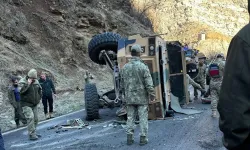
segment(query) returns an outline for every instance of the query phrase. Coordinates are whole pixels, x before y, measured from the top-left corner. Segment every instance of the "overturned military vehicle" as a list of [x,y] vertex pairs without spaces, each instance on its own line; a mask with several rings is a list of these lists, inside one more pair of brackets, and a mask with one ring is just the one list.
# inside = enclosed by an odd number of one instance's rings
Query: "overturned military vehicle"
[[[114,90],[108,92],[101,95],[99,95],[95,84],[89,83],[85,85],[85,109],[87,113],[87,120],[99,119],[99,114],[100,104],[105,105],[110,107],[119,106],[124,102],[120,92],[120,76],[119,71],[129,60],[131,58],[130,51],[133,44],[140,44],[143,51],[141,58],[149,68],[153,79],[156,96],[156,101],[149,104],[149,119],[162,119],[171,112],[171,94],[177,97],[181,103],[189,103],[187,96],[186,74],[185,53],[182,49],[179,42],[176,41],[172,42],[166,42],[159,36],[142,37],[139,35],[135,35],[124,38],[115,33],[105,32],[107,33],[99,34],[93,37],[88,46],[88,53],[91,60],[96,63],[102,65],[108,65],[113,71]],[[104,96],[108,97],[107,101]]]

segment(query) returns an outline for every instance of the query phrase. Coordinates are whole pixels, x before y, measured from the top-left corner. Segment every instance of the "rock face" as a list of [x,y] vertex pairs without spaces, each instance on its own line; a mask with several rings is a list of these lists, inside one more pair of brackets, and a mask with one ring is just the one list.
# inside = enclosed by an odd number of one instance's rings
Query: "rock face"
[[[0,87],[0,126],[4,131],[14,128],[13,119],[13,109],[8,101],[7,94],[7,89],[10,84],[9,79],[10,75],[21,75],[23,78],[31,68],[37,69],[39,74],[42,70],[48,72],[50,76],[55,83],[59,96],[55,101],[55,110],[56,115],[60,115],[84,108],[83,91],[76,91],[76,87],[83,87],[84,83],[84,74],[87,69],[93,74],[99,90],[104,92],[112,88],[113,84],[111,74],[107,74],[110,70],[105,66],[100,66],[92,62],[89,58],[87,52],[88,43],[93,35],[107,31],[116,32],[125,37],[132,34],[152,35],[156,33],[169,33],[163,36],[167,41],[176,40],[188,43],[189,45],[206,52],[217,51],[226,52],[229,43],[233,35],[248,22],[247,5],[245,1],[221,0],[158,0],[154,1],[150,0],[132,0],[128,1],[124,0],[109,1],[105,0],[29,0],[3,0],[0,4]],[[206,32],[206,41],[199,41],[197,37],[200,32]],[[40,104],[39,109],[40,119],[44,119],[42,104]]]
[[[247,11],[247,1],[231,0],[164,0],[159,0],[155,1],[145,0],[143,4],[141,0],[133,0],[134,6],[141,12],[145,11],[148,16],[152,22],[154,27],[154,31],[160,33],[168,33],[164,37],[165,39],[170,41],[174,40],[178,40],[184,43],[188,43],[192,47],[199,49],[207,54],[212,53],[216,51],[222,52],[226,54],[227,49],[232,37],[245,25],[249,22],[249,15]],[[206,41],[200,41],[197,34],[204,32],[206,36]],[[144,10],[148,7],[147,11]]]

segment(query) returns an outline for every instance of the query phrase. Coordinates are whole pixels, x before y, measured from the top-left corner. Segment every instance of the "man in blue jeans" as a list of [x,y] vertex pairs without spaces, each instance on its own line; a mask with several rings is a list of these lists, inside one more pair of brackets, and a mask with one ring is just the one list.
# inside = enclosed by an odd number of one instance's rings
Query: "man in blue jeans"
[[3,136],[2,138],[1,127],[0,130],[0,150],[5,150],[4,145]]

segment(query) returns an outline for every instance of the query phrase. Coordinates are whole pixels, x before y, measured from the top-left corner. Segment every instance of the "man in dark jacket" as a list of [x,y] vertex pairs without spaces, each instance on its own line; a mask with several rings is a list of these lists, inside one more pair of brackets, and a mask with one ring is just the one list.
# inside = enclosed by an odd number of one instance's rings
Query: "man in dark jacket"
[[[218,110],[220,114],[220,118],[219,125],[221,130],[224,134],[223,140],[224,146],[230,150],[250,150],[250,88],[250,23],[244,27],[235,35],[230,44],[227,56],[224,75],[221,89],[220,94],[218,106]],[[250,5],[250,0],[248,0],[248,5]]]
[[18,82],[17,78],[13,77],[12,80],[13,85],[9,87],[8,93],[8,97],[10,104],[14,107],[15,113],[15,120],[17,128],[18,128],[20,124],[19,120],[20,121],[24,124],[27,124],[27,122],[23,114],[22,109],[20,103],[21,98],[20,95],[20,87],[18,87]]
[[[53,114],[53,92],[55,96],[56,93],[55,88],[53,83],[52,80],[49,79],[44,72],[42,72],[40,77],[39,82],[42,88],[42,95],[43,93],[42,100],[44,108],[44,111],[46,119],[52,118],[54,117]],[[48,103],[49,105],[49,114],[48,111]]]
[[37,72],[35,69],[31,69],[28,73],[28,76],[27,76],[19,81],[19,84],[21,88],[20,93],[21,99],[21,103],[20,103],[24,114],[27,120],[27,127],[30,141],[31,140],[36,140],[41,136],[37,134],[36,131],[36,127],[38,123],[38,104],[39,104],[42,97],[42,89],[37,79]]
[[5,150],[4,146],[4,142],[1,131],[1,127],[0,130],[0,150]]

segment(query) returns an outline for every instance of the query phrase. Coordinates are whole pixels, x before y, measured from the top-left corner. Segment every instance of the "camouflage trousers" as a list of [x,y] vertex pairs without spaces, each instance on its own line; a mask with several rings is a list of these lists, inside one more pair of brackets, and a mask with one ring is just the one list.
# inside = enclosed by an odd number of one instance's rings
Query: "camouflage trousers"
[[22,107],[24,115],[27,120],[27,127],[29,135],[33,135],[36,134],[36,129],[38,122],[38,110],[37,106],[33,107],[32,107],[24,106],[26,107]]
[[211,80],[210,82],[210,86],[211,100],[211,107],[212,111],[213,111],[217,110],[217,106],[219,98],[220,90],[222,82],[223,81],[216,81],[216,82]]
[[[205,89],[205,79],[201,81],[195,81],[196,83],[200,85],[202,89]],[[197,97],[198,97],[198,90],[197,92],[198,88],[193,86],[194,88],[194,96]]]
[[146,136],[147,138],[148,132],[148,105],[127,105],[127,134],[134,134],[135,124],[137,112],[138,112],[139,119],[140,123],[140,127],[141,133],[140,131],[140,136]]
[[22,107],[20,106],[20,102],[17,102],[17,106],[18,107],[14,108],[15,112],[15,119],[16,125],[19,125],[20,120],[23,124],[27,124],[27,122],[24,115],[22,111]]

